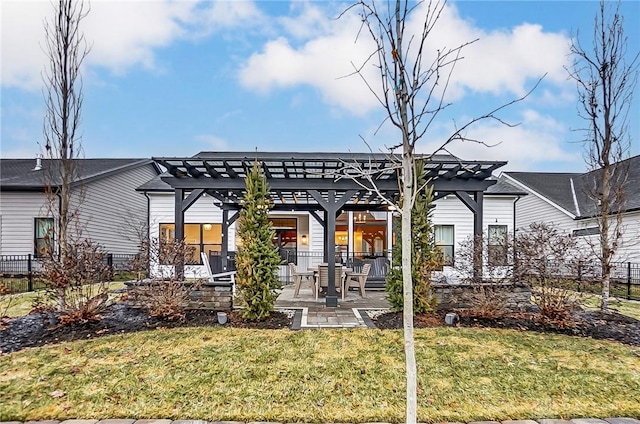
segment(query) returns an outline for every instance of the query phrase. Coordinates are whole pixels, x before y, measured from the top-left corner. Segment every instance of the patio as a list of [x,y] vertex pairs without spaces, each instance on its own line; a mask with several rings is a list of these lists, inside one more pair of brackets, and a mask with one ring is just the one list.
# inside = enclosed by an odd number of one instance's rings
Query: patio
[[328,307],[324,297],[320,297],[316,301],[314,292],[310,287],[303,285],[299,293],[298,297],[294,297],[294,284],[286,284],[276,301],[275,308],[281,310],[295,310],[293,329],[334,328],[367,328],[374,325],[364,311],[373,310],[389,309],[389,305],[386,299],[384,290],[367,290],[365,298],[361,297],[358,291],[354,290],[348,291],[344,300],[339,303],[338,307]]

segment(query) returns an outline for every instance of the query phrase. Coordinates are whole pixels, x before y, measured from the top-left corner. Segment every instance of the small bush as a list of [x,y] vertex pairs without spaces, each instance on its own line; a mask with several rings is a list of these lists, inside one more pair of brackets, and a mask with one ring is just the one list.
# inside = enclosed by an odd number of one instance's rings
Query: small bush
[[88,240],[74,241],[66,244],[64,254],[59,256],[51,255],[43,260],[43,274],[47,284],[43,295],[55,304],[62,324],[90,321],[99,318],[99,314],[107,305],[108,296],[106,283],[110,277],[110,269],[105,263],[106,253],[101,247]]

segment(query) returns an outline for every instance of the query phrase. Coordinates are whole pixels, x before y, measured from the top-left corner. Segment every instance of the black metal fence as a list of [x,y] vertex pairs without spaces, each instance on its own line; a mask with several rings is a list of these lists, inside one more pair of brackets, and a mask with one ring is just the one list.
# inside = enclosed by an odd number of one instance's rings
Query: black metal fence
[[[584,293],[600,294],[602,290],[602,268],[598,262],[579,262],[555,263],[551,260],[543,263],[537,262],[531,271],[532,275],[537,274],[543,274],[559,282],[564,288]],[[610,288],[610,296],[630,300],[640,300],[640,264],[629,262],[614,262],[611,267]]]
[[[12,293],[29,292],[45,288],[45,283],[42,277],[43,265],[42,259],[29,255],[0,255],[0,283]],[[132,263],[136,256],[131,254],[114,254],[110,253],[105,256],[104,261],[109,268],[110,272],[112,278],[118,278],[119,274],[127,273],[132,271]]]

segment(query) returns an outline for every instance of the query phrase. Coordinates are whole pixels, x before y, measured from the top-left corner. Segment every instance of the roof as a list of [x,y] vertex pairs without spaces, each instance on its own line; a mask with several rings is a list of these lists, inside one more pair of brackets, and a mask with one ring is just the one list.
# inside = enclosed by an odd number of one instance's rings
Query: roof
[[[40,191],[47,185],[56,186],[60,184],[60,167],[61,161],[57,159],[41,159],[42,169],[36,170],[36,159],[0,159],[0,190],[5,191]],[[72,183],[87,182],[141,166],[152,164],[157,170],[157,165],[150,159],[129,158],[95,158],[91,159],[73,159],[77,164],[77,176]]]
[[528,194],[526,191],[509,182],[509,181],[499,179],[495,184],[491,186],[486,190],[485,194],[492,195],[501,195],[520,196],[524,196]]
[[[242,197],[245,185],[244,178],[257,159],[260,163],[277,203],[288,204],[316,203],[317,199],[312,197],[318,193],[326,198],[328,190],[335,190],[339,196],[349,192],[352,204],[370,204],[381,203],[378,194],[382,194],[388,199],[398,198],[398,176],[400,172],[401,156],[378,153],[276,152],[201,152],[191,157],[159,157],[153,159],[159,164],[166,168],[169,175],[164,175],[160,178],[174,188],[188,190],[203,189],[222,202],[238,203]],[[494,170],[504,166],[507,162],[485,161],[467,161],[448,155],[416,155],[416,159],[423,159],[425,176],[432,179],[435,190],[444,192],[463,191],[483,191],[496,182],[490,179]],[[156,181],[146,187],[162,191],[161,185]],[[361,177],[364,170],[370,179]],[[377,191],[372,187],[374,181]]]
[[[590,195],[599,185],[602,168],[584,173],[559,173],[537,172],[505,172],[506,175],[512,178],[530,190],[545,198],[556,205],[572,214],[576,218],[584,218],[593,217],[597,212],[596,204]],[[626,182],[624,182],[625,200],[624,211],[640,210],[640,155],[617,163],[616,172],[621,173],[626,170]]]

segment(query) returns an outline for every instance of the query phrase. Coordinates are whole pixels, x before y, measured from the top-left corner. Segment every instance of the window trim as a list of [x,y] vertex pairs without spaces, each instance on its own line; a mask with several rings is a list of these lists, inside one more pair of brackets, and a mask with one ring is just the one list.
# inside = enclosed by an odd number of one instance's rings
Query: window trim
[[[221,252],[224,241],[224,234],[222,234],[222,225],[221,223],[209,222],[187,222],[183,225],[199,225],[199,243],[196,244],[192,243],[186,243],[187,246],[194,246],[201,254],[204,250],[205,246],[219,246]],[[212,243],[204,243],[204,226],[206,225],[219,226],[221,231],[222,236],[220,244]],[[161,245],[165,241],[163,237],[162,228],[163,225],[173,226],[173,237],[170,237],[169,240],[175,240],[175,223],[171,222],[158,223],[158,241]],[[186,263],[186,265],[203,265],[203,262],[200,254],[199,254],[196,262]],[[170,265],[168,264],[160,264],[163,265]]]
[[48,237],[48,234],[43,237],[38,237],[38,231],[39,227],[38,223],[41,221],[45,222],[49,222],[49,228],[47,232],[50,234],[49,242],[51,251],[53,252],[55,248],[55,222],[53,217],[34,217],[33,243],[34,255],[35,258],[41,258],[46,256],[39,253],[38,245],[39,246],[38,240],[42,240],[45,244]]
[[[487,228],[487,264],[491,266],[508,266],[508,249],[503,249],[499,258],[493,258],[493,248],[505,247],[508,240],[508,225],[500,224],[490,224]],[[493,244],[492,241],[491,231],[492,227],[494,228],[498,227],[504,229],[503,238],[498,244]]]
[[[433,229],[434,233],[434,242],[437,248],[451,247],[451,256],[447,257],[445,249],[440,249],[443,253],[443,266],[447,266],[452,267],[455,265],[455,225],[449,224],[435,224]],[[436,228],[446,228],[451,228],[452,240],[452,244],[440,244],[435,236],[436,234]]]

